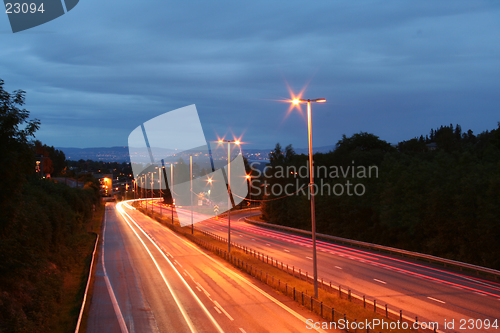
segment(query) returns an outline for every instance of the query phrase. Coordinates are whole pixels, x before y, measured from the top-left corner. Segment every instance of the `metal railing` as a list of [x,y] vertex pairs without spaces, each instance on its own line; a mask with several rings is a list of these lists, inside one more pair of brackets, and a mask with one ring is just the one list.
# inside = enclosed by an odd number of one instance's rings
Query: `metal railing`
[[[378,303],[376,299],[362,295],[357,295],[348,287],[336,284],[331,281],[326,281],[322,278],[318,279],[320,289],[356,304],[361,305],[365,308],[372,309],[376,313],[386,317],[388,319],[401,322],[407,322],[410,328],[415,323],[419,323],[419,317],[413,314],[403,314],[403,310],[390,309],[388,304]],[[293,276],[309,283],[313,284],[314,278],[308,274],[308,272],[294,266],[286,264],[275,259],[267,254],[262,253],[253,249],[231,241],[231,246],[240,250],[256,258]],[[325,319],[329,320],[342,318],[345,314],[340,313],[324,315],[335,309],[327,308],[323,303],[309,295],[302,293],[298,299],[294,296],[294,300],[305,302],[309,309],[319,314]],[[227,239],[216,234],[195,228],[199,232],[223,243],[227,243]],[[420,329],[412,331],[425,332],[442,332],[436,329]],[[221,252],[223,257],[230,261],[227,252],[216,247]],[[195,237],[191,237],[194,241],[203,246],[200,242],[204,242]],[[289,296],[291,295],[288,289],[288,285],[285,285],[285,293]],[[274,281],[274,277],[267,277],[266,272],[266,282],[270,278]],[[277,279],[278,287],[283,288]],[[348,318],[351,322],[353,320]],[[207,243],[210,246],[214,246]]]
[[[432,263],[437,263],[446,267],[457,268],[461,271],[466,270],[474,272],[478,275],[481,274],[487,277],[491,277],[496,280],[500,279],[500,271],[493,269],[470,264],[434,256],[380,245],[333,236],[319,233],[316,233],[316,237],[335,242],[359,247],[397,255],[418,260],[422,260]],[[249,218],[244,218],[245,222],[273,229],[291,232],[310,236],[312,232],[299,229],[262,222],[253,220]]]
[[[230,254],[225,250],[204,241],[188,233],[185,236],[189,238],[199,245],[202,246],[234,264],[239,268],[243,268],[250,274],[276,289],[282,291],[289,296],[293,296],[294,300],[320,315],[325,319],[337,322],[341,319],[347,319],[351,322],[356,322],[357,319],[350,318],[332,308],[327,306],[307,293],[289,287],[273,276],[267,273],[257,269],[250,264]],[[373,309],[375,313],[386,317],[387,319],[407,323],[413,332],[438,332],[443,333],[440,330],[424,328],[412,329],[414,323],[419,323],[423,319],[415,314],[408,313],[403,314],[403,310],[390,309],[388,304],[381,304],[374,298],[364,295],[359,295],[353,292],[349,287],[327,281],[322,278],[318,278],[319,285],[320,289],[356,304],[362,305],[364,308]],[[234,242],[231,242],[231,246],[240,250],[256,258],[265,263],[284,271],[293,276],[309,283],[313,284],[314,278],[308,274],[308,272],[296,267],[279,261],[268,255]],[[194,230],[221,242],[227,244],[227,239],[213,233],[195,227]],[[296,230],[306,233],[306,231],[287,227],[277,226],[277,227]],[[347,332],[356,332],[361,330],[351,329],[353,330],[346,329]],[[362,332],[374,332],[376,331],[367,329]],[[168,222],[165,226],[173,228]]]

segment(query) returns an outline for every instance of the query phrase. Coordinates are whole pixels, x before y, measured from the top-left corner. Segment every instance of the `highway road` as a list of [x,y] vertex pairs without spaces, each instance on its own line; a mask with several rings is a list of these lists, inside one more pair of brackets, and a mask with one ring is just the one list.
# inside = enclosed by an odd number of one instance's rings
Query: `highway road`
[[[318,241],[318,277],[335,285],[341,285],[343,289],[349,289],[360,295],[367,295],[367,299],[376,299],[378,304],[388,304],[391,309],[402,309],[403,313],[413,318],[417,315],[420,322],[438,322],[440,330],[447,332],[493,332],[500,331],[500,283],[487,280],[438,266],[390,255],[323,241]],[[311,240],[306,237],[264,228],[243,222],[243,217],[256,214],[248,212],[233,212],[231,220],[231,241],[270,255],[277,260],[312,273]],[[195,227],[227,238],[227,219],[221,218],[197,223]],[[447,323],[454,322],[455,329],[444,329],[445,319]],[[487,323],[499,325],[498,329],[484,328]],[[189,212],[179,209],[177,214],[189,214]]]
[[302,308],[298,304],[275,292],[267,286],[243,274],[221,259],[198,247],[123,202],[116,204],[107,203],[102,238],[86,327],[88,332],[291,332],[310,332],[315,330],[306,329],[306,320],[322,321],[319,317]]

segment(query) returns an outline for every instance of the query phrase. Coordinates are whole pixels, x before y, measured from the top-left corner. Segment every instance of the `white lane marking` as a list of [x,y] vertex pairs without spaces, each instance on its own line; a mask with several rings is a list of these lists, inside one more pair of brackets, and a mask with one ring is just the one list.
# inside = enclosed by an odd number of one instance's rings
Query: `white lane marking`
[[242,333],[246,333],[246,332],[243,328],[239,328],[239,329]]
[[255,239],[251,239],[254,241],[255,241]]
[[445,304],[446,302],[430,297],[426,297],[429,299],[440,303]]
[[217,301],[213,300],[214,304],[216,304],[217,308],[218,306],[220,310],[232,321],[234,321],[234,320],[223,308]]
[[171,294],[174,300],[178,306],[191,331],[196,333],[196,330],[182,305],[180,303],[175,293],[166,279],[158,264],[145,244],[138,234],[125,217],[126,215],[136,226],[151,242],[158,250],[171,267],[176,273],[191,294],[206,314],[218,331],[224,333],[223,329],[220,326],[186,281],[185,280],[174,265],[159,247],[147,234],[132,218],[132,217],[121,208],[121,202],[117,206],[120,213],[124,218],[125,221],[138,238],[143,245],[153,261],[155,265]]
[[102,259],[101,257],[102,262],[104,277],[107,289],[111,299],[114,310],[118,320],[121,332],[128,333],[128,330],[123,316],[120,309],[116,298],[109,280],[106,270],[104,262],[105,235],[106,231],[106,211],[104,217],[104,222],[102,242]]
[[185,274],[187,274],[194,282],[194,279],[189,272],[185,269],[184,270]]
[[342,269],[342,268],[338,266],[335,266],[335,268],[343,270]]
[[217,306],[214,306],[214,308],[219,314],[223,314],[222,313],[218,308]]
[[[171,230],[167,228],[164,230],[170,233],[177,238],[187,246],[188,246],[195,250],[218,266],[219,266],[221,270],[226,272],[226,274],[233,276],[249,286],[274,303],[307,325],[307,319],[301,315],[279,301],[259,288],[242,276],[236,273],[229,269],[219,262],[211,257],[207,254],[203,252],[194,245],[183,239]],[[323,333],[327,333],[324,329],[315,329],[315,331]]]
[[202,291],[197,285],[196,288],[199,292],[203,292]]
[[286,252],[291,252],[289,250],[285,249],[283,250]]
[[196,284],[197,284],[199,288],[201,288],[203,292],[204,292],[207,297],[211,299],[210,295],[197,281]]
[[271,244],[268,244],[266,243],[267,246],[271,246]]
[[307,257],[304,258],[311,260],[313,259],[313,258],[305,256]]
[[488,296],[485,294],[477,292],[473,292],[475,293],[482,296]]
[[373,279],[373,280],[383,284],[387,284],[387,282],[381,280],[375,279]]

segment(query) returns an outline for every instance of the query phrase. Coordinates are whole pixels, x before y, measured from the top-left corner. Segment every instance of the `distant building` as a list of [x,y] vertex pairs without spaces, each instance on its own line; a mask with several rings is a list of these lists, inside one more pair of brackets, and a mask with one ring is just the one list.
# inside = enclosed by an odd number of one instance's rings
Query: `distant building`
[[113,194],[113,175],[111,174],[95,174],[94,177],[99,180],[100,186],[100,192],[101,196],[112,196]]

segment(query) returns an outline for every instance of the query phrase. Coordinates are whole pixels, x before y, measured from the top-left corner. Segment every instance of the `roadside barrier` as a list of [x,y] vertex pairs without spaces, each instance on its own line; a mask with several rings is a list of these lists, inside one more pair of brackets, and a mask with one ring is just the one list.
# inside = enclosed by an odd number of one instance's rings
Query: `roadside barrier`
[[[340,322],[357,322],[357,318],[351,318],[324,304],[305,292],[289,286],[273,276],[230,254],[225,250],[204,241],[189,233],[184,235],[201,246],[207,249],[270,286],[282,292],[310,310],[316,313],[326,320],[332,321],[340,325]],[[409,330],[413,332],[433,333],[445,333],[436,329],[423,328],[413,329],[413,325],[422,321],[422,318],[414,314],[408,312],[403,315],[403,310],[398,310],[390,309],[388,304],[379,304],[376,299],[370,297],[365,295],[357,295],[348,287],[318,278],[319,287],[323,290],[342,299],[348,300],[354,304],[359,304],[366,308],[371,309],[376,313],[386,317],[387,319],[408,324]],[[231,247],[236,248],[242,251],[246,254],[251,255],[261,261],[288,273],[293,276],[309,283],[313,284],[314,278],[309,275],[308,272],[303,270],[279,261],[268,255],[231,241]],[[194,227],[195,230],[211,238],[227,244],[227,239],[218,235]],[[351,328],[343,329],[347,332],[357,332],[376,333],[377,330],[363,329],[364,330]],[[175,230],[169,222],[164,225]],[[161,217],[148,214],[146,215],[161,219]]]
[[[493,269],[470,264],[434,256],[395,248],[359,241],[339,237],[318,233],[316,233],[316,237],[327,240],[358,247],[396,255],[412,259],[426,261],[430,263],[436,263],[448,267],[454,268],[462,271],[466,270],[474,272],[478,275],[482,274],[483,276],[492,278],[495,280],[500,280],[500,271]],[[285,231],[310,236],[312,232],[299,229],[263,222],[253,220],[249,218],[244,218],[245,222],[256,225],[272,229]]]
[[[325,305],[321,302],[308,294],[290,287],[286,284],[262,271],[256,270],[252,266],[241,260],[230,255],[226,251],[205,242],[191,235],[186,235],[195,242],[234,264],[248,273],[276,289],[291,297],[298,302],[327,320],[338,322],[339,319],[348,319],[351,323],[357,319],[348,318],[342,313],[336,312],[336,310]],[[418,316],[410,313],[403,314],[403,310],[398,310],[390,309],[388,304],[378,304],[376,299],[372,298],[370,299],[365,295],[357,295],[348,287],[336,284],[331,281],[326,281],[322,278],[318,278],[319,286],[324,291],[356,304],[362,305],[364,308],[373,309],[374,312],[394,321],[405,322],[412,328],[413,324],[419,322]],[[279,261],[268,255],[231,241],[231,247],[239,249],[245,253],[254,257],[297,278],[312,284],[314,283],[314,278],[308,274],[308,272]],[[223,243],[227,243],[227,239],[215,234],[195,228],[199,232]],[[436,329],[430,329],[420,328],[411,330],[417,332],[442,332]],[[358,332],[355,330],[345,330],[348,332]],[[362,332],[371,332],[368,328]]]
[[96,260],[95,257],[96,252],[99,241],[99,234],[97,234],[97,235],[92,256],[91,263],[89,271],[89,273],[83,298],[82,305],[80,309],[79,315],[76,326],[75,331],[75,333],[79,332],[83,315],[86,304],[88,292],[92,276],[94,264]]

